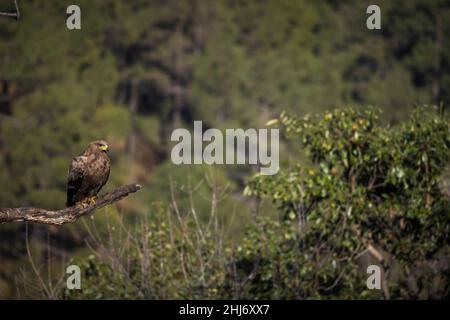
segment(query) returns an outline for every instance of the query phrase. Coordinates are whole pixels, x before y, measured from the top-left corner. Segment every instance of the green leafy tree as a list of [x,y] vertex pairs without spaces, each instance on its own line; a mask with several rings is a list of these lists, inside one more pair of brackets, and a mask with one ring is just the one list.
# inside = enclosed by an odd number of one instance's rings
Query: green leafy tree
[[[448,297],[448,265],[450,202],[439,187],[443,172],[450,159],[449,118],[434,108],[417,108],[409,121],[394,127],[379,127],[378,114],[375,110],[338,109],[322,116],[297,118],[282,114],[278,122],[289,137],[297,139],[311,160],[311,166],[293,165],[274,177],[258,176],[251,180],[245,193],[271,199],[284,215],[284,224],[288,222],[287,230],[294,230],[287,234],[287,242],[278,238],[280,250],[271,247],[257,235],[252,235],[257,239],[249,243],[250,257],[245,257],[244,261],[262,261],[262,270],[268,269],[269,279],[255,278],[249,289],[257,292],[262,288],[262,297],[318,297],[332,295],[347,297],[364,297],[370,293],[366,290],[355,290],[356,286],[363,288],[364,282],[356,282],[357,257],[369,247],[375,246],[387,255],[383,263],[392,262],[384,266],[386,272],[395,262],[397,269],[386,282],[393,297]],[[286,268],[281,284],[272,278],[280,266]],[[433,272],[439,284],[433,287],[426,284],[428,278]],[[443,259],[448,262],[440,266],[434,264]],[[421,269],[426,264],[429,270]],[[277,259],[281,253],[282,260]]]

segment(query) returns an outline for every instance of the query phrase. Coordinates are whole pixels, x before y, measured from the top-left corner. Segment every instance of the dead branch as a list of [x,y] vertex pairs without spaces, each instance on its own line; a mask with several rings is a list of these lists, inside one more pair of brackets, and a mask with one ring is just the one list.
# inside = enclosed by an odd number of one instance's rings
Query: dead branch
[[16,11],[15,13],[1,12],[0,11],[0,16],[14,17],[17,21],[19,19],[20,15],[19,6],[18,8],[17,0],[14,0],[15,7]]
[[80,217],[90,213],[97,209],[111,204],[127,196],[131,193],[137,192],[142,187],[137,184],[131,184],[129,185],[119,187],[112,191],[98,197],[94,203],[85,202],[81,202],[71,207],[55,211],[32,207],[12,208],[0,208],[0,223],[27,221],[45,224],[60,225],[73,222],[80,218]]

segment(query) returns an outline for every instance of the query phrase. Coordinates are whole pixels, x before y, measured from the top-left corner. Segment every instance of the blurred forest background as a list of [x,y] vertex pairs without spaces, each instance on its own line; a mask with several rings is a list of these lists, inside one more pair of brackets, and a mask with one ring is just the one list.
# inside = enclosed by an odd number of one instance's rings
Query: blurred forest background
[[[72,157],[82,152],[89,141],[103,138],[111,144],[112,173],[103,191],[128,183],[140,183],[144,189],[117,204],[75,223],[61,227],[19,224],[0,224],[0,298],[387,298],[449,298],[449,204],[443,180],[450,153],[449,122],[445,113],[450,102],[450,1],[405,0],[376,2],[381,8],[382,30],[366,29],[366,8],[374,1],[244,0],[157,0],[41,1],[19,0],[20,20],[0,16],[0,207],[36,206],[52,209],[64,207],[67,170]],[[173,166],[170,159],[170,133],[177,127],[191,128],[194,120],[202,120],[206,128],[263,128],[273,118],[271,123],[303,137],[296,142],[284,136],[280,150],[283,171],[275,177],[253,177],[257,170],[249,166]],[[397,262],[407,279],[390,279],[390,290],[368,291],[354,259],[371,242],[393,263],[385,271]],[[82,291],[64,291],[64,271],[69,262],[83,265]],[[82,30],[69,31],[66,27],[66,7],[78,3],[82,12]],[[0,11],[14,12],[13,0],[0,0]],[[332,237],[340,225],[347,226],[339,240]],[[338,158],[348,148],[356,159]],[[303,212],[316,226],[304,227]],[[271,244],[269,249],[255,249],[261,244]],[[350,220],[342,224],[340,212]],[[297,191],[283,195],[293,185]],[[358,244],[356,234],[367,240]],[[428,270],[425,277],[414,270]]]

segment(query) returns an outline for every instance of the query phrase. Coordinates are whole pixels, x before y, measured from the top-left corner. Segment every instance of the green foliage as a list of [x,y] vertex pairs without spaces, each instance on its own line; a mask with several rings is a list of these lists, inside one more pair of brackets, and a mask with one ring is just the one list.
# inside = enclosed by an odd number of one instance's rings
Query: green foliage
[[101,245],[97,253],[81,261],[82,277],[83,281],[82,290],[61,290],[61,298],[106,299],[128,298],[141,299],[216,299],[221,297],[219,290],[225,274],[226,264],[230,255],[230,249],[226,249],[222,244],[222,236],[217,228],[217,216],[212,215],[210,223],[203,223],[196,218],[195,214],[179,216],[160,205],[154,205],[152,209],[152,218],[123,233],[123,226],[115,224],[109,231],[111,241]]
[[[307,230],[303,241],[307,243],[304,254],[313,254],[320,243],[335,256],[335,260],[346,260],[348,264],[357,263],[351,259],[363,248],[369,244],[374,244],[390,254],[405,268],[401,271],[407,273],[413,264],[437,258],[441,249],[449,245],[450,200],[442,194],[439,184],[443,172],[450,159],[450,124],[448,116],[431,107],[417,109],[408,121],[391,128],[380,127],[377,123],[377,112],[372,110],[338,109],[323,116],[297,118],[281,114],[279,123],[289,137],[299,139],[303,149],[311,158],[315,165],[308,168],[298,165],[283,171],[275,177],[257,176],[250,183],[246,190],[246,194],[270,198],[284,215],[285,220]],[[354,281],[343,277],[343,285],[349,288]],[[394,285],[394,290],[401,290]],[[407,292],[412,296],[417,293]]]

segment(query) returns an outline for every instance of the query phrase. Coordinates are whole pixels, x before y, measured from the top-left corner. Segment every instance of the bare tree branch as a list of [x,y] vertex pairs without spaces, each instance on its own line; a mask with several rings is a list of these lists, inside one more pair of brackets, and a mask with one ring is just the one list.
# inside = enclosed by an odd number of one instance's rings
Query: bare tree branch
[[127,196],[131,193],[137,192],[142,187],[137,184],[129,184],[131,185],[121,186],[110,192],[100,196],[96,199],[95,203],[81,202],[71,207],[55,211],[32,207],[12,208],[0,208],[0,223],[27,221],[45,224],[57,225],[61,225],[75,221],[82,216],[102,207],[109,205]]
[[1,12],[0,11],[0,16],[3,16],[14,17],[17,21],[20,17],[20,13],[18,5],[17,0],[14,0],[15,7],[16,11],[15,13]]

